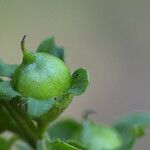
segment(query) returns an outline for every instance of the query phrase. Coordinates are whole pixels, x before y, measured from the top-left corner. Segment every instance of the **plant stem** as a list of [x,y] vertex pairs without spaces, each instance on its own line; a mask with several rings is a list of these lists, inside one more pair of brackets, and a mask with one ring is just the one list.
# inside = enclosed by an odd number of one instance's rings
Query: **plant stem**
[[10,114],[16,123],[17,125],[19,130],[22,131],[23,134],[20,134],[21,138],[22,138],[28,143],[32,146],[33,149],[36,149],[36,143],[38,139],[37,133],[35,129],[36,129],[36,127],[33,131],[33,127],[34,125],[32,122],[32,129],[30,125],[31,125],[31,121],[29,125],[29,120],[25,120],[27,119],[23,117],[22,116],[14,107],[11,107],[13,106],[9,104],[11,103],[4,103],[4,105],[7,110]]
[[6,109],[4,105],[3,107],[3,102],[0,106],[1,115],[5,117],[1,118],[1,119],[5,119],[5,120],[7,124],[7,120],[10,120],[10,123],[5,126],[7,128],[4,128],[19,135],[20,133],[21,135],[22,131],[18,130],[16,123],[10,115],[8,111]]
[[38,120],[38,124],[37,125],[39,133],[39,139],[42,139],[46,130],[48,127],[48,123],[42,123],[42,122]]

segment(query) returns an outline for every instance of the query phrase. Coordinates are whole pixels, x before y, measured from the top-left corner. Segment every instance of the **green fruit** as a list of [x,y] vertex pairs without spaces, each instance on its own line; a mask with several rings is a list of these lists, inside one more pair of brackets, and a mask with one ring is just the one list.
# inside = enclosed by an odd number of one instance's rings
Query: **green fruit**
[[42,99],[42,100],[60,96],[62,95],[70,88],[71,84],[71,74],[68,68],[65,63],[58,58],[52,55],[40,52],[34,53],[33,53],[29,51],[24,48],[24,43],[22,43],[23,57],[23,61],[21,65],[17,68],[12,77],[12,84],[15,90],[17,91],[24,96],[34,97],[34,98],[38,99]]
[[102,150],[106,149],[110,150],[112,149],[116,149],[120,147],[122,143],[121,138],[117,132],[112,128],[105,126],[101,125],[97,125],[89,121],[85,121],[83,125],[83,130],[81,136],[81,141],[88,149],[89,150]]

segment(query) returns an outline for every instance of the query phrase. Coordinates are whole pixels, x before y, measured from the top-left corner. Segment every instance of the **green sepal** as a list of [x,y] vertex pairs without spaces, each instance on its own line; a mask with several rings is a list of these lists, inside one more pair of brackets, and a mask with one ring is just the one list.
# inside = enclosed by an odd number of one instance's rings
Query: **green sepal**
[[0,76],[5,77],[10,77],[10,79],[15,70],[18,66],[19,65],[13,64],[14,65],[10,64],[8,64],[4,63],[0,58]]
[[78,69],[73,73],[72,78],[72,83],[71,87],[68,92],[71,94],[75,95],[73,96],[78,96],[84,93],[87,88],[89,84],[89,75],[87,70],[83,68],[80,68]]
[[54,36],[49,36],[51,37],[48,37],[42,41],[39,45],[37,49],[37,52],[40,52],[51,53],[51,51],[55,45],[55,40]]
[[70,103],[72,99],[72,96],[70,95],[64,95],[58,98],[53,98],[46,100],[42,100],[36,99],[29,97],[25,99],[27,100],[24,100],[24,102],[27,101],[26,103],[27,105],[27,113],[29,117],[37,119],[39,118],[43,120],[43,124],[45,120],[47,122],[54,120]]
[[19,96],[19,93],[18,93],[12,88],[11,83],[9,80],[7,81],[1,81],[0,84],[0,101],[9,101],[10,100],[14,97]]
[[60,47],[56,46],[55,41],[55,40],[54,36],[51,36],[47,38],[40,43],[36,51],[38,52],[42,52],[47,53],[53,55],[57,57],[63,61],[65,62],[65,58],[66,60],[65,55],[65,49],[62,47]]
[[49,123],[50,122],[54,121],[66,108],[71,102],[73,97],[74,96],[70,95],[66,94],[67,95],[63,95],[63,96],[56,99],[55,100],[54,105],[53,103],[53,107],[50,108],[52,109],[48,109],[50,110],[38,118],[36,118],[34,119],[38,122],[38,126],[41,131],[40,130],[41,134],[42,135],[45,130],[45,127],[46,129]]
[[48,100],[39,100],[29,97],[27,99],[27,113],[30,117],[35,118],[37,118],[41,116],[47,112],[53,107],[55,100],[53,98]]
[[113,127],[119,132],[122,138],[123,144],[123,146],[119,149],[116,150],[124,150],[128,149],[128,150],[132,149],[133,146],[135,142],[138,137],[144,136],[144,131],[146,127],[150,126],[150,113],[133,113],[135,114],[131,114],[121,118],[121,119],[118,120],[113,123]]
[[54,52],[52,54],[60,59],[65,62],[66,62],[66,49],[64,47],[60,46],[55,46],[52,51]]

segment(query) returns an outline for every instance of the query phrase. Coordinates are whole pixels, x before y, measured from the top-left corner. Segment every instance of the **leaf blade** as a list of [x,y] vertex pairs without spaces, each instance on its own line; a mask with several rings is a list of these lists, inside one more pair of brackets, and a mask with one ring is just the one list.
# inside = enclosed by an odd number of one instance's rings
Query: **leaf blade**
[[121,126],[119,125],[130,127],[132,127],[136,125],[140,125],[146,127],[144,126],[150,125],[150,113],[141,112],[137,112],[137,113],[130,114],[126,116],[125,116],[118,120],[113,123],[113,126],[119,126],[117,125]]
[[50,138],[52,140],[60,139],[62,141],[66,141],[72,139],[73,139],[74,133],[75,135],[77,131],[78,133],[80,129],[81,131],[81,124],[80,124],[76,121],[72,119],[64,119],[62,120],[57,122],[53,124],[53,125],[49,127],[48,131],[47,131]]
[[8,140],[2,137],[0,137],[0,149],[3,150],[9,150],[13,147],[12,146],[16,140],[16,137],[13,137]]
[[11,77],[13,73],[18,66],[17,64],[9,64],[3,63],[5,62],[1,60],[3,59],[0,59],[0,76],[5,77],[3,76],[7,77]]
[[136,141],[137,138],[142,136],[145,134],[143,134],[145,127],[149,126],[150,124],[150,113],[144,113],[138,112],[136,113],[130,114],[126,116],[125,116],[118,120],[113,123],[112,126],[119,132],[122,137],[123,141],[124,142],[122,147],[119,149],[117,150],[121,150],[124,149],[122,150],[130,149],[128,150],[132,149],[133,146]]
[[84,93],[87,88],[89,84],[89,75],[87,70],[83,68],[80,68],[78,69],[73,73],[72,78],[72,85],[68,92],[76,96],[78,96]]
[[51,143],[50,144],[50,150],[82,150],[80,149],[75,147],[67,143],[63,142],[59,140],[57,140]]

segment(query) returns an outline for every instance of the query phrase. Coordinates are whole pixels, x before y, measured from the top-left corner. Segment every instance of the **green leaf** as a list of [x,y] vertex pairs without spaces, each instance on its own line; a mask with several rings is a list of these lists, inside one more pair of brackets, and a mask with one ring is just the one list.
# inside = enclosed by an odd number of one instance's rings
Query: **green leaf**
[[69,144],[65,142],[62,142],[62,141],[58,139],[54,141],[51,141],[47,135],[48,134],[45,134],[43,139],[37,142],[37,150],[83,150],[81,149],[76,147]]
[[9,119],[8,113],[7,115],[3,107],[0,105],[0,133],[6,130],[7,129],[6,125],[8,124],[7,120],[8,122],[10,118]]
[[56,140],[55,142],[50,143],[49,148],[50,146],[50,150],[82,150],[69,144],[61,141],[60,140]]
[[[113,127],[119,132],[122,137],[122,139],[124,143],[123,142],[123,147],[125,147],[124,149],[126,149],[128,146],[128,149],[131,149],[133,146],[135,142],[136,138],[140,137],[144,135],[144,131],[145,127],[149,126],[150,124],[150,113],[133,113],[135,114],[131,114],[121,118],[121,119],[118,120],[113,123]],[[120,148],[120,150],[122,150],[123,148]]]
[[49,37],[42,41],[39,45],[37,49],[37,52],[42,52],[47,53],[53,55],[57,57],[63,61],[65,61],[65,49],[62,47],[60,47],[56,46],[54,36],[50,36],[52,37]]
[[82,126],[81,124],[76,121],[72,119],[63,119],[65,120],[61,120],[55,123],[50,126],[47,132],[51,140],[54,141],[58,139],[60,139],[60,140],[69,144],[79,149],[86,150],[86,149],[80,142],[76,141],[75,142],[76,136],[77,134],[81,132]]
[[89,84],[89,77],[88,72],[87,70],[83,68],[80,68],[78,69],[73,73],[72,78],[72,85],[68,92],[76,96],[78,96],[84,93],[87,88]]
[[113,126],[118,127],[118,126],[133,127],[138,125],[140,126],[147,127],[145,126],[150,126],[150,113],[146,113],[139,112],[131,114],[130,114],[126,116],[121,118],[121,119],[118,120],[113,123]]
[[18,65],[14,64],[12,65],[4,63],[0,58],[0,76],[11,77]]
[[12,88],[11,83],[10,81],[1,81],[0,84],[0,101],[8,101],[14,97],[19,96],[19,93],[18,93]]
[[72,95],[66,94],[58,98],[55,98],[47,100],[38,100],[31,98],[26,98],[28,99],[23,101],[27,104],[26,107],[28,116],[35,120],[37,123],[39,131],[39,136],[42,138],[45,131],[46,130],[49,123],[51,121],[55,120],[63,111],[70,103],[73,97]]
[[0,137],[0,150],[10,150],[12,146],[16,139],[16,137],[14,138],[13,136],[12,138],[8,140],[2,137]]
[[51,140],[54,140],[59,139],[63,141],[65,141],[69,140],[73,138],[75,134],[81,130],[81,124],[80,124],[76,121],[72,119],[64,119],[66,120],[62,120],[55,123],[51,126],[50,126],[48,130],[48,134]]
[[1,103],[0,108],[0,133],[7,130],[12,131],[16,133],[18,132],[18,130],[15,123],[12,118],[11,118],[9,114],[5,109],[3,105]]
[[18,140],[15,144],[16,150],[33,150],[30,146],[23,142],[19,141]]
[[87,148],[86,148],[80,143],[74,140],[70,140],[68,141],[67,142],[67,143],[73,146],[79,148],[77,149],[87,150]]

